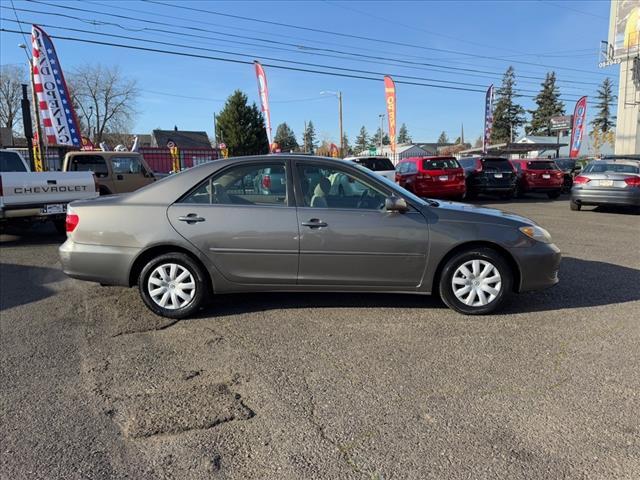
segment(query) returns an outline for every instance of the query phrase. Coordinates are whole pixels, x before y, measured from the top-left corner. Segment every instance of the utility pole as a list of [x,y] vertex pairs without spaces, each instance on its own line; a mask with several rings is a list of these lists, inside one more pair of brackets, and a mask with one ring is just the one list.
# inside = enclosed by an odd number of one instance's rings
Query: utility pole
[[340,157],[344,159],[344,150],[343,119],[342,96],[342,92],[338,92],[339,110],[339,123],[340,145]]
[[22,84],[22,94],[21,107],[23,122],[23,128],[28,147],[30,167],[32,171],[36,171],[35,158],[33,148],[33,134],[32,121],[30,109],[30,103],[28,97],[28,84]]
[[218,143],[217,139],[216,122],[216,114],[214,111],[213,116],[213,135],[215,147],[217,147]]
[[384,132],[383,125],[383,120],[385,116],[385,114],[379,114],[380,122],[380,155],[382,155],[383,141],[383,136]]

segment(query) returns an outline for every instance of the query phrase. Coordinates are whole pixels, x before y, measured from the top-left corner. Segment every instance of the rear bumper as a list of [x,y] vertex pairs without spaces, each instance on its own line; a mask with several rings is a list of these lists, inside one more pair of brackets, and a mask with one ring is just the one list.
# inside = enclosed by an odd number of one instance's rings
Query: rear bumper
[[415,191],[416,195],[426,197],[445,197],[445,198],[461,196],[465,193],[466,189],[465,184],[447,187],[435,188],[424,187],[416,184],[415,187]]
[[571,191],[571,200],[576,203],[583,205],[610,205],[633,206],[640,207],[640,188],[634,188],[613,190],[581,188],[574,186]]
[[69,239],[59,247],[59,255],[63,271],[67,275],[73,278],[111,285],[129,286],[129,276],[131,267],[140,250],[138,248],[80,244]]
[[525,248],[516,248],[510,251],[512,251],[520,268],[520,284],[518,290],[520,292],[539,290],[551,287],[558,283],[559,279],[558,273],[561,260],[561,253],[558,247],[554,244],[546,244],[541,242],[537,242],[533,245]]
[[525,186],[524,190],[527,192],[538,192],[542,193],[551,192],[556,192],[562,190],[562,182],[555,185],[541,185],[529,184]]

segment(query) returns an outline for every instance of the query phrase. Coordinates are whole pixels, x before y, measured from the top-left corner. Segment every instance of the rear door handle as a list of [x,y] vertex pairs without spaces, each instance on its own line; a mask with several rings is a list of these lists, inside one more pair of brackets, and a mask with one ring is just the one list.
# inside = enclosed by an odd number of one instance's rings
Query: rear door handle
[[327,223],[322,221],[318,219],[310,219],[310,220],[306,222],[302,222],[301,225],[304,226],[312,228],[327,227],[328,225]]
[[189,215],[183,216],[178,217],[178,220],[181,221],[186,222],[190,224],[200,222],[204,222],[205,218],[197,216],[197,214],[191,213]]

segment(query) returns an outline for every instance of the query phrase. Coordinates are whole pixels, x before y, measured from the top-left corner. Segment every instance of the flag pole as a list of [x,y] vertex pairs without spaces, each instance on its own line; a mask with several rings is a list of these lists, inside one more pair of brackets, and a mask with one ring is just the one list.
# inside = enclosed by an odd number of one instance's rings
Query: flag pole
[[42,157],[44,150],[43,143],[44,139],[43,138],[41,125],[39,108],[37,96],[35,91],[35,87],[33,69],[33,62],[36,60],[33,54],[29,63],[30,80],[32,93],[34,118],[36,125],[37,137],[37,141],[34,145],[30,146],[34,152],[34,166],[36,172],[43,172],[43,167]]

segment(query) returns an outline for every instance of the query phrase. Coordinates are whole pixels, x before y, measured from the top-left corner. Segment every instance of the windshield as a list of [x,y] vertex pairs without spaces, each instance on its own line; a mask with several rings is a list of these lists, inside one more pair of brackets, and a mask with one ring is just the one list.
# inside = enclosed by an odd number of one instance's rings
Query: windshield
[[636,174],[640,173],[640,168],[636,165],[617,163],[610,163],[594,162],[596,163],[591,163],[586,166],[583,173],[619,173]]
[[[390,188],[395,192],[400,193],[412,201],[419,205],[424,206],[428,205],[428,202],[406,190],[400,187],[394,182],[390,180],[386,177],[380,176],[376,176],[376,180],[383,183]],[[370,175],[370,171],[366,168],[361,166],[354,162],[354,166]]]
[[454,158],[447,158],[443,159],[425,159],[423,162],[423,170],[434,170],[453,169],[460,168],[457,162]]
[[27,170],[19,155],[15,152],[5,151],[0,151],[0,172],[26,172]]

